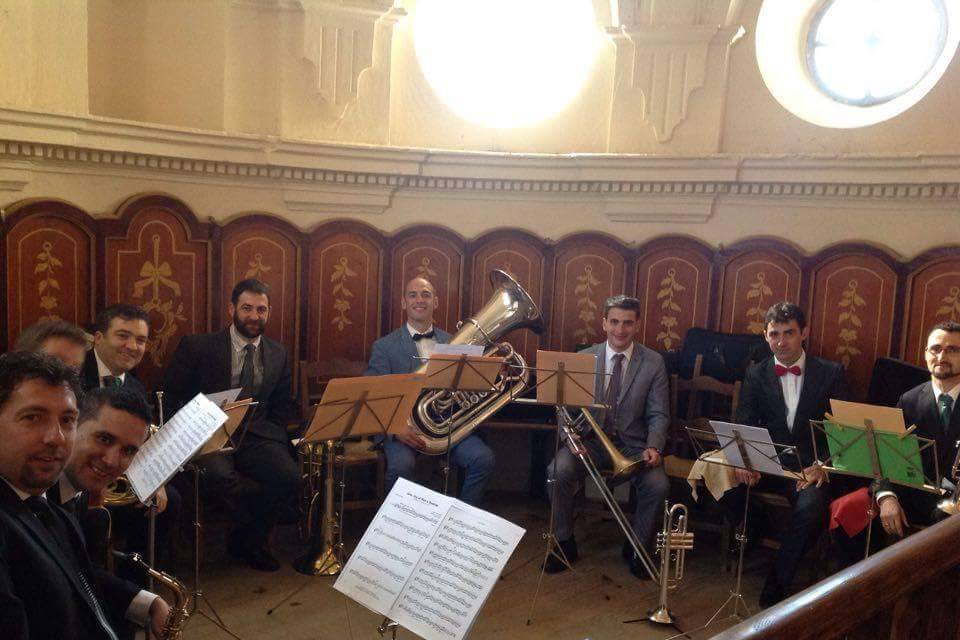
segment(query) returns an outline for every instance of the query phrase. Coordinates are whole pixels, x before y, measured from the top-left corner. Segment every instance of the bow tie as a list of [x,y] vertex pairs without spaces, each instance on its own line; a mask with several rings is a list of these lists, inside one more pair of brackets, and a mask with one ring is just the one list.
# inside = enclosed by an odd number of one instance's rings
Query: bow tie
[[789,373],[798,376],[802,375],[802,371],[799,366],[795,365],[787,367],[777,364],[775,366],[775,370],[776,376],[781,377]]
[[417,342],[423,339],[434,339],[435,333],[434,329],[428,332],[424,333],[415,333],[412,337],[415,342]]
[[104,387],[121,386],[123,385],[123,380],[117,376],[107,375],[102,378],[103,385]]

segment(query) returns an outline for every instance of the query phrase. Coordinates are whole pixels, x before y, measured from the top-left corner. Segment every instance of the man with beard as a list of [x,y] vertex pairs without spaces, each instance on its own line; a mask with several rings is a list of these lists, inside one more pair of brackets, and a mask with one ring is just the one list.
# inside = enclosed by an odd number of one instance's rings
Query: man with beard
[[199,393],[207,394],[241,387],[240,398],[252,397],[258,404],[246,421],[245,433],[234,436],[241,443],[235,451],[208,455],[202,462],[204,474],[203,493],[225,501],[236,526],[227,544],[229,552],[260,571],[276,571],[280,565],[268,548],[269,534],[281,513],[295,514],[295,499],[299,489],[300,477],[294,449],[285,429],[291,417],[291,377],[286,348],[262,334],[270,315],[270,290],[263,282],[247,278],[234,287],[228,309],[233,321],[228,328],[215,333],[183,337],[164,376],[164,388],[171,410],[177,410]]
[[[896,405],[901,408],[907,425],[917,425],[916,435],[936,441],[937,463],[941,474],[948,474],[957,453],[957,444],[960,439],[960,410],[956,409],[960,392],[960,322],[945,321],[936,325],[929,334],[925,351],[925,360],[931,375],[930,380],[904,393]],[[941,497],[934,494],[892,485],[882,480],[876,487],[881,523],[887,534],[903,536],[911,522],[929,526],[944,515],[935,508]],[[923,460],[926,476],[934,475],[934,460],[931,454]]]

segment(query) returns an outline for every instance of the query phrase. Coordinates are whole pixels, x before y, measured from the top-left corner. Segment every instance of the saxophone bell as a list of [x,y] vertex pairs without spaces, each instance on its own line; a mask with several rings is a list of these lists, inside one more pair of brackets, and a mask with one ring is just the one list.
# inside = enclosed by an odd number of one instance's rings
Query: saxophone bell
[[174,595],[174,603],[171,608],[160,635],[160,640],[182,640],[183,634],[183,628],[190,615],[191,595],[189,591],[181,581],[165,572],[157,570],[144,561],[138,553],[125,553],[113,549],[112,554],[120,559],[140,565],[147,573],[151,577],[168,588]]

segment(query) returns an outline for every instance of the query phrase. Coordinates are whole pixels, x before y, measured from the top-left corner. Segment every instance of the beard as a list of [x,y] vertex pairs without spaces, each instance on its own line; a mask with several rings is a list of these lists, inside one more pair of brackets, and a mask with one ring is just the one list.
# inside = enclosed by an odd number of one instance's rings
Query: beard
[[241,321],[236,311],[233,316],[233,324],[237,331],[243,336],[248,339],[255,339],[263,333],[265,326],[265,322],[258,320],[252,320],[245,323]]
[[932,377],[941,380],[949,379],[957,376],[960,372],[955,371],[953,367],[949,365],[934,368],[931,372]]

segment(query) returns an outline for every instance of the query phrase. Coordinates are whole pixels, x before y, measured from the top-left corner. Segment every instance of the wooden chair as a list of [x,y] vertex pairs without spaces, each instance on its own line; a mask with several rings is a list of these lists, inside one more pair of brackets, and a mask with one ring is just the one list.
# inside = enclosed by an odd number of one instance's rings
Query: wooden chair
[[[702,355],[697,355],[692,379],[681,379],[677,374],[671,375],[670,388],[671,430],[669,439],[674,453],[689,453],[691,458],[695,457],[683,426],[693,423],[698,418],[719,419],[733,422],[738,407],[742,382],[724,383],[710,376],[701,375]],[[680,394],[686,394],[686,410],[684,419],[680,418]]]

